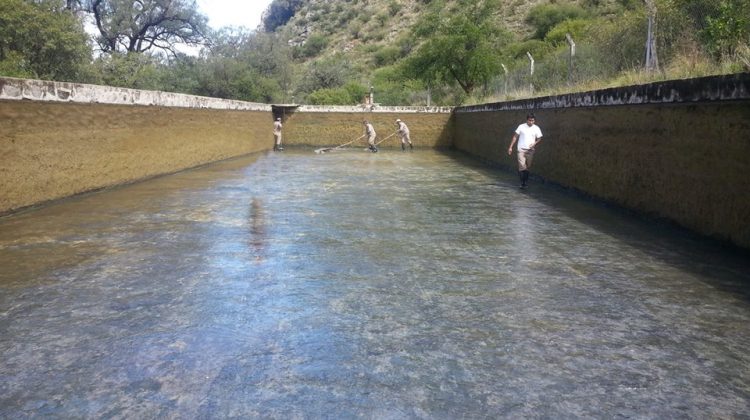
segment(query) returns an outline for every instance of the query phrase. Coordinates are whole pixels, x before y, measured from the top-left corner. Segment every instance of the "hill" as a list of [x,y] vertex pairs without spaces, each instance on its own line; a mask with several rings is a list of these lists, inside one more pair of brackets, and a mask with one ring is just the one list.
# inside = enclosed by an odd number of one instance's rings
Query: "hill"
[[[658,8],[656,42],[661,60],[660,72],[643,72],[649,12],[642,2],[626,0],[573,0],[569,1],[525,0],[498,0],[482,20],[486,20],[484,28],[496,28],[501,32],[488,47],[493,51],[477,65],[494,66],[492,77],[479,77],[475,88],[467,89],[458,81],[439,73],[439,69],[414,66],[421,47],[439,38],[449,37],[453,29],[447,25],[425,36],[424,27],[431,20],[462,22],[455,18],[470,8],[489,1],[443,0],[274,0],[263,19],[264,29],[275,34],[292,47],[296,99],[313,103],[355,102],[368,88],[375,87],[377,102],[423,104],[430,100],[443,104],[521,97],[570,90],[619,85],[624,83],[742,71],[742,56],[736,57],[737,51],[747,53],[748,24],[744,21],[738,46],[730,53],[713,51],[706,33],[705,25],[711,13],[718,13],[708,0],[655,1]],[[333,83],[321,83],[315,80],[323,72],[332,72]],[[577,45],[576,55],[572,57],[565,35],[571,35]],[[435,84],[420,76],[420,72],[435,72]],[[674,8],[680,1],[691,4],[691,8]],[[534,74],[530,68],[529,56],[534,60]],[[423,60],[435,60],[435,56],[426,57],[422,49]],[[442,64],[448,68],[454,63],[450,61]],[[410,65],[411,74],[404,69]]]

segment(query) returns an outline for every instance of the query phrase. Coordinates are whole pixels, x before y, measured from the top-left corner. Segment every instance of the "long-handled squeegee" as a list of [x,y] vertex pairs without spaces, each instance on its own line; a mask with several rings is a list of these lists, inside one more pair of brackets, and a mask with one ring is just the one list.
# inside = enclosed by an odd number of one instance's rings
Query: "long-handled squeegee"
[[316,149],[313,151],[318,154],[340,149],[358,140],[362,139],[365,135],[363,133],[363,135],[355,139],[335,147],[327,147]]

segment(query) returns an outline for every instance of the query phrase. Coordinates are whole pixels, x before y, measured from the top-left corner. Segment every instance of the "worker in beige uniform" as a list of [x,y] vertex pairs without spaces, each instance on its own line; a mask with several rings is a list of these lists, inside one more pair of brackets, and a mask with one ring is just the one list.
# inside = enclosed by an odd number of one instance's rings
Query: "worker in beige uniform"
[[365,133],[366,138],[367,136],[368,145],[369,145],[368,149],[373,152],[377,152],[378,150],[375,144],[376,133],[372,124],[369,121],[365,120],[363,122]]
[[408,141],[410,150],[414,148],[410,139],[410,132],[408,127],[401,119],[396,119],[397,131],[401,138],[401,143],[402,151],[405,151],[405,146]]
[[274,147],[273,151],[281,151],[284,149],[281,145],[282,139],[282,128],[283,126],[281,122],[281,118],[276,118],[274,124],[273,129],[274,141],[275,139]]

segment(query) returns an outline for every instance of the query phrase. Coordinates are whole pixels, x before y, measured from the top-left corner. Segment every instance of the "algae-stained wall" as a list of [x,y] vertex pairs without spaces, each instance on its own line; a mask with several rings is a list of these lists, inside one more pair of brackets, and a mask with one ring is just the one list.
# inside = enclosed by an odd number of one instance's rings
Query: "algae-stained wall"
[[[156,91],[145,91],[112,87],[0,77],[0,215],[51,200],[173,172],[215,161],[272,148],[273,107],[269,105]],[[393,107],[387,108],[293,106],[290,113],[284,115],[284,145],[335,146],[359,136],[362,131],[362,118],[370,119],[375,125],[381,139],[395,130],[395,118],[401,118],[409,124],[415,145],[425,147],[450,147],[450,108]],[[380,146],[396,146],[398,139],[394,136]]]
[[[362,136],[364,132],[363,120],[369,120],[373,125],[377,134],[376,141],[385,140],[378,146],[386,148],[400,147],[400,138],[397,134],[385,139],[398,129],[394,121],[399,118],[408,125],[414,147],[447,148],[452,146],[451,114],[449,109],[423,112],[417,112],[405,109],[401,111],[395,108],[375,112],[348,110],[342,107],[326,111],[327,108],[303,107],[284,114],[283,143],[288,145],[318,147],[323,146],[337,146]],[[350,146],[365,146],[367,141],[363,138]]]
[[[395,118],[404,120],[409,126],[416,147],[452,147],[514,169],[516,160],[506,152],[514,128],[525,120],[526,111],[533,110],[546,136],[537,154],[532,172],[549,180],[643,213],[670,219],[696,231],[750,247],[750,74],[661,83],[528,100],[449,109],[433,108],[389,108],[273,106],[177,94],[75,84],[0,78],[0,214],[59,198],[163,174],[272,147],[273,111],[284,116],[284,145],[317,147],[339,145],[362,136],[364,118],[374,123],[379,141],[395,131]],[[393,136],[380,147],[398,147],[398,136]],[[365,145],[364,139],[351,146]]]
[[270,112],[125,105],[87,104],[0,100],[0,214],[28,206],[80,193],[172,172],[223,159],[272,148],[268,127],[271,121]]
[[[516,171],[515,155],[507,156],[507,150],[514,129],[525,120],[526,113],[531,109],[536,115],[538,125],[543,129],[544,139],[537,151],[532,172],[548,180],[649,215],[668,219],[701,233],[733,242],[750,249],[750,100],[740,99],[746,95],[747,78],[739,78],[740,92],[727,99],[719,98],[685,101],[640,97],[637,104],[601,102],[591,106],[544,106],[542,101],[510,104],[495,110],[459,109],[455,116],[455,147]],[[660,83],[656,89],[674,99],[672,90]],[[622,97],[638,98],[625,92]],[[730,85],[739,80],[729,78]],[[705,80],[712,83],[717,79]]]

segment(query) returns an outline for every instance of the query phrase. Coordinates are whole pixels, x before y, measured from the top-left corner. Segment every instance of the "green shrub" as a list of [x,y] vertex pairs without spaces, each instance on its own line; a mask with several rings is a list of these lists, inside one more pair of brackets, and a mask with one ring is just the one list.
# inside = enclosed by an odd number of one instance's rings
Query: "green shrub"
[[374,53],[373,57],[375,65],[379,67],[392,64],[396,62],[401,56],[401,51],[399,47],[395,46],[384,46]]
[[369,90],[360,84],[354,82],[350,82],[341,87],[333,88],[319,89],[308,95],[307,99],[310,104],[317,105],[354,105],[360,103]]
[[574,41],[577,43],[584,39],[587,34],[591,21],[587,19],[569,19],[557,24],[548,31],[545,37],[545,41],[554,45],[565,44],[567,43],[566,34],[570,34]]
[[301,47],[301,52],[300,50],[301,57],[313,57],[318,55],[321,51],[327,47],[328,43],[328,38],[322,35],[316,34],[312,34]]
[[634,12],[628,12],[614,20],[608,21],[600,19],[598,24],[592,26],[591,37],[597,51],[598,65],[602,70],[599,74],[606,75],[613,75],[618,72],[643,67],[645,52],[645,35],[647,31],[647,19],[644,10],[642,10]]
[[388,6],[388,10],[391,16],[395,16],[401,10],[402,6],[400,3],[395,0],[391,0]]
[[583,18],[587,16],[587,12],[579,6],[571,4],[544,4],[533,7],[530,11],[525,21],[536,28],[534,37],[538,39],[544,39],[547,33],[556,25],[566,20]]
[[534,57],[535,61],[543,59],[545,55],[551,52],[553,49],[552,45],[540,40],[533,39],[525,41],[509,44],[506,50],[509,57],[516,59],[526,60],[527,56],[526,53],[529,52]]
[[362,26],[361,22],[355,21],[350,24],[348,29],[350,34],[352,38],[357,39],[361,37],[362,35]]
[[382,26],[386,24],[390,18],[390,15],[386,13],[380,13],[375,16],[376,20],[377,23]]

